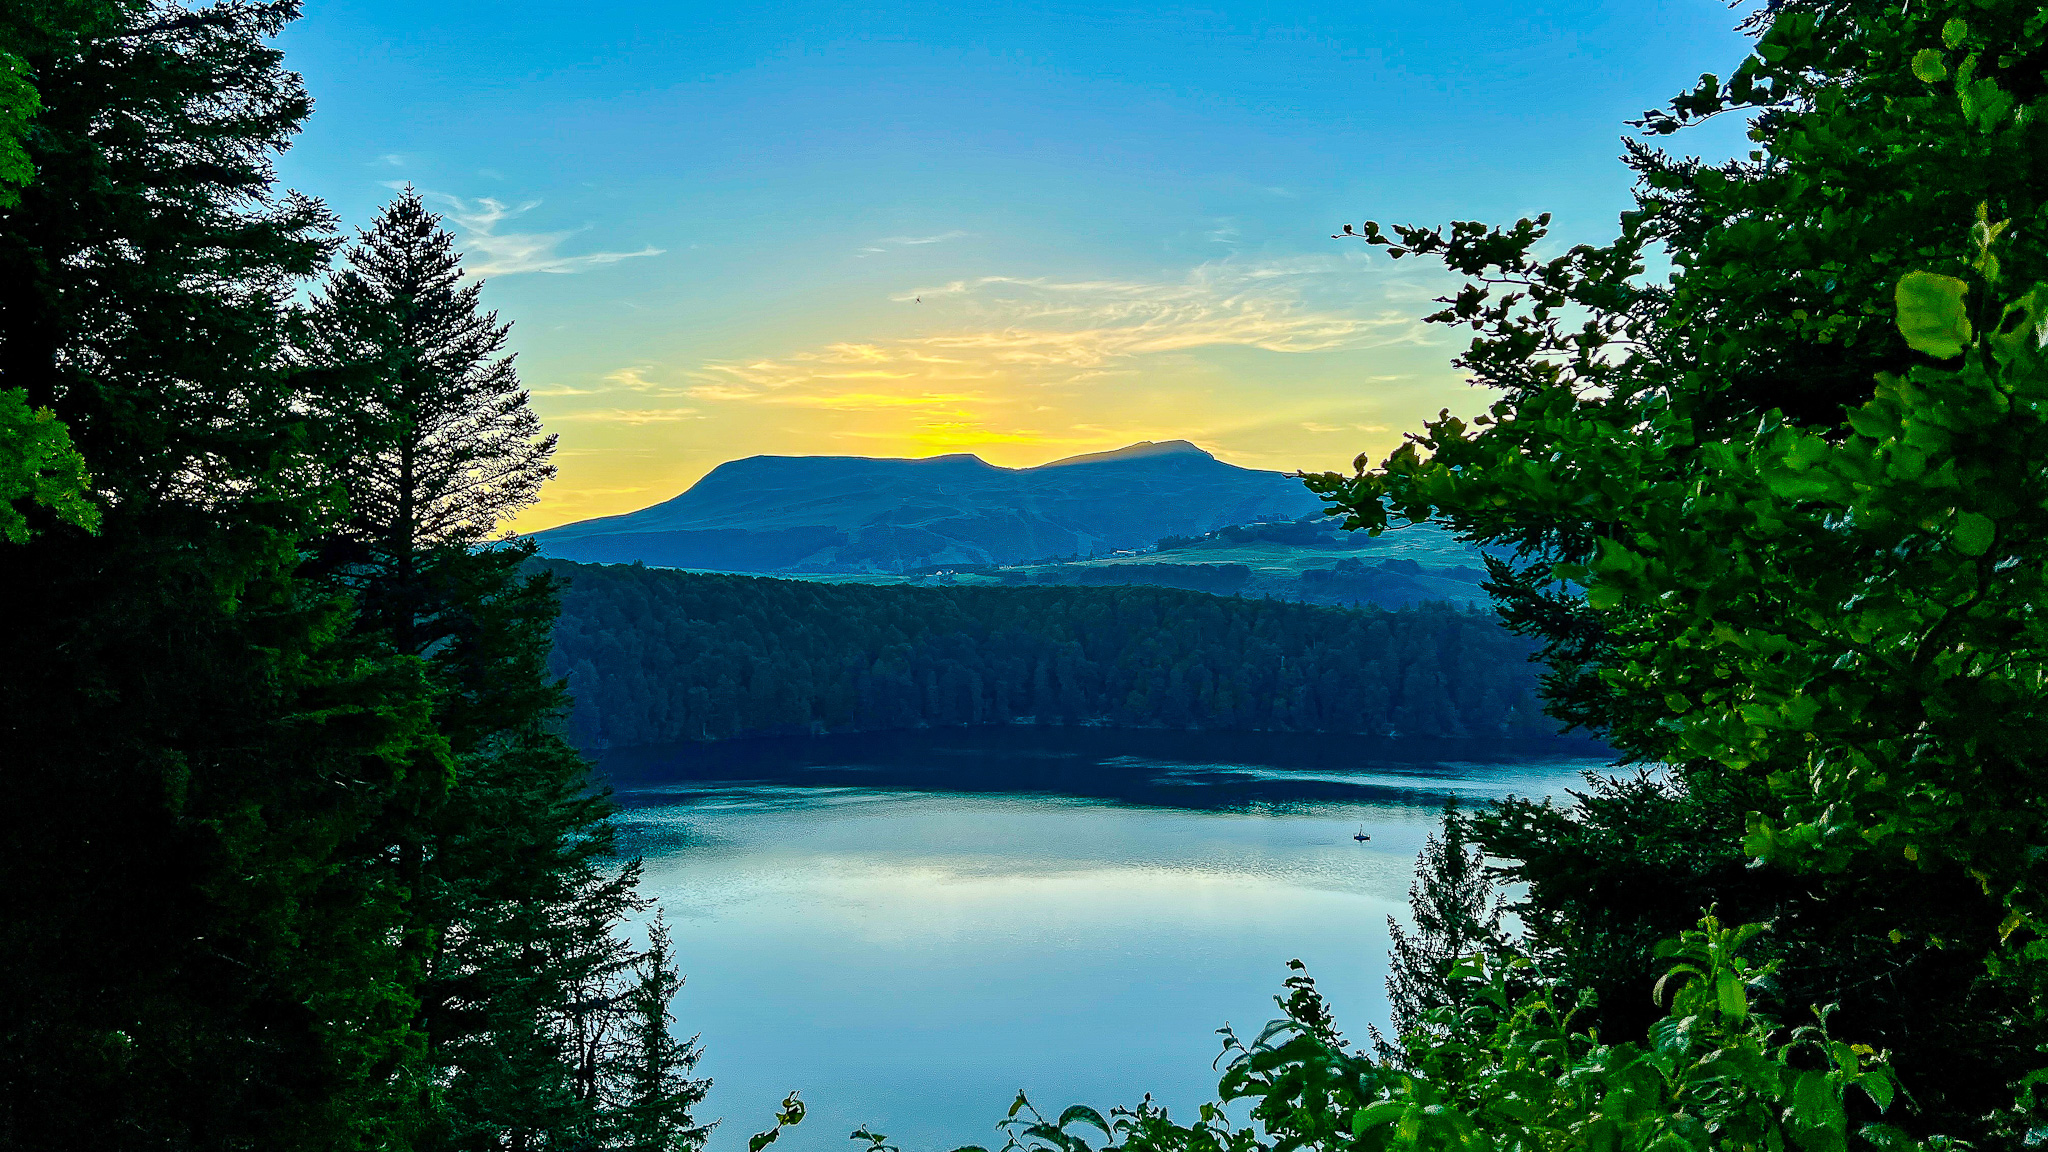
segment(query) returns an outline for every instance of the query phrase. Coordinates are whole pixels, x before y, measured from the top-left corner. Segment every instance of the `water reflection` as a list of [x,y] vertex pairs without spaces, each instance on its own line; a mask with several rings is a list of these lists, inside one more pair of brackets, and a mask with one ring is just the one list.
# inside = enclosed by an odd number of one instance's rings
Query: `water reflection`
[[[1401,746],[1301,737],[1226,738],[1180,733],[1005,729],[762,742],[612,753],[603,763],[625,808],[625,847],[646,857],[648,886],[674,924],[689,983],[676,1008],[683,1027],[702,1033],[708,1052],[701,1070],[716,1080],[708,1112],[731,1118],[713,1138],[712,1152],[736,1152],[787,1089],[801,1088],[814,1113],[777,1148],[838,1150],[854,1125],[869,1123],[915,1152],[983,1142],[1019,1087],[1047,1104],[1132,1102],[1148,1090],[1181,1111],[1208,1097],[1219,1024],[1256,1030],[1270,1015],[1287,959],[1304,958],[1353,1032],[1384,1016],[1385,917],[1402,912],[1414,858],[1444,796],[1555,795],[1601,761],[1591,747]],[[1363,824],[1374,838],[1362,845],[1350,837]]]
[[1560,764],[1569,772],[1606,764],[1605,750],[1589,742],[1568,740],[1496,741],[1379,741],[1305,734],[1215,733],[1012,727],[728,742],[619,750],[606,754],[602,766],[629,805],[714,782],[768,782],[812,788],[841,787],[969,793],[1042,793],[1160,807],[1218,809],[1337,801],[1437,808],[1449,793],[1473,799],[1541,793],[1555,782]]

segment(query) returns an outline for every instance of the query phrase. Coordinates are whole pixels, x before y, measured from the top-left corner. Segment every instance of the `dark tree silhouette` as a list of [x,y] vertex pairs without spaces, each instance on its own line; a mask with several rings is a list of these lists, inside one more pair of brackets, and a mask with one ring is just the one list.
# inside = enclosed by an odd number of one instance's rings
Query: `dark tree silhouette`
[[[1456,997],[1448,974],[1456,961],[1480,952],[1493,953],[1501,947],[1504,898],[1487,867],[1483,851],[1468,839],[1467,821],[1453,797],[1445,803],[1440,833],[1427,837],[1409,893],[1413,930],[1405,929],[1395,917],[1387,918],[1391,942],[1388,990],[1391,1022],[1397,1037],[1428,1027],[1426,1017],[1435,1010],[1456,1005]],[[1394,1050],[1392,1045],[1380,1044],[1383,1054]]]
[[339,477],[349,497],[349,517],[339,540],[369,589],[370,609],[389,625],[401,650],[416,651],[434,642],[431,557],[480,544],[506,519],[537,500],[540,487],[553,476],[554,435],[544,437],[505,348],[510,328],[480,306],[481,282],[465,284],[454,237],[409,187],[391,202],[346,252],[344,265],[329,276],[304,319],[299,353],[323,383],[308,390],[326,425],[346,437],[348,452],[339,460]]

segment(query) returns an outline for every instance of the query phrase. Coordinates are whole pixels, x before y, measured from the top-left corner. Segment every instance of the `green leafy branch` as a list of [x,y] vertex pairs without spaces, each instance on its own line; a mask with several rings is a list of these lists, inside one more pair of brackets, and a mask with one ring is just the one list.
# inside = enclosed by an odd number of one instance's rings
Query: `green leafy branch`
[[[1476,1152],[1595,1149],[1629,1152],[1759,1149],[1841,1152],[1852,1147],[1921,1148],[1892,1126],[1855,1116],[1889,1111],[1898,1092],[1882,1053],[1830,1038],[1823,1011],[1809,1024],[1787,1030],[1755,1007],[1755,997],[1769,994],[1774,964],[1754,964],[1744,952],[1764,926],[1725,926],[1711,913],[1663,950],[1675,962],[1657,989],[1671,1006],[1645,1043],[1609,1043],[1572,1026],[1579,1004],[1515,954],[1468,957],[1451,972],[1467,994],[1404,1038],[1400,1066],[1376,1061],[1337,1035],[1327,1005],[1297,960],[1279,1003],[1285,1014],[1249,1043],[1223,1029],[1225,1066],[1216,1101],[1202,1105],[1192,1124],[1178,1124],[1150,1099],[1108,1114],[1077,1104],[1048,1119],[1020,1092],[1002,1125],[1005,1152],[1411,1152],[1455,1149]],[[1249,1123],[1232,1123],[1225,1108],[1249,1102]],[[876,1150],[888,1148],[883,1138],[863,1128],[854,1134]]]
[[58,520],[90,531],[97,529],[100,511],[88,496],[91,482],[83,459],[73,446],[68,429],[47,409],[31,408],[22,389],[0,389],[0,538],[15,544],[24,543],[33,535],[28,518],[15,504],[22,500],[50,510]]

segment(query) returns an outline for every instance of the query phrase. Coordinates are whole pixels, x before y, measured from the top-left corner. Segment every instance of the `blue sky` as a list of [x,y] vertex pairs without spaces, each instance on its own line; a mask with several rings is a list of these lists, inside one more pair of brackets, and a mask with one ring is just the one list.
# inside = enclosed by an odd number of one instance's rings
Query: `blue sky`
[[[1607,237],[1629,191],[1618,142],[1626,119],[1742,58],[1737,13],[1712,0],[1510,4],[1486,0],[1204,6],[598,3],[562,5],[313,0],[282,43],[316,98],[315,116],[282,167],[285,179],[362,225],[397,183],[412,182],[450,219],[493,307],[512,322],[523,376],[560,447],[561,477],[520,530],[641,507],[672,495],[721,461],[754,453],[916,455],[965,450],[1013,467],[1144,439],[1186,438],[1248,467],[1324,469],[1389,448],[1427,413],[1484,404],[1448,367],[1454,336],[1415,325],[1442,278],[1329,237],[1348,221],[1510,220],[1552,210],[1559,243]],[[1677,141],[1685,150],[1719,156],[1743,145],[1732,122]]]

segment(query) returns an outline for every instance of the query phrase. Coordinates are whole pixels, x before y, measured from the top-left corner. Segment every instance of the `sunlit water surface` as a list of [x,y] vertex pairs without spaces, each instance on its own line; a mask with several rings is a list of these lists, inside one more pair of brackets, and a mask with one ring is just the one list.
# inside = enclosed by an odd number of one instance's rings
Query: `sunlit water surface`
[[1303,959],[1353,1036],[1384,1020],[1388,915],[1404,916],[1415,859],[1445,797],[1556,796],[1605,763],[1592,748],[1433,745],[1424,749],[1328,738],[1222,737],[1171,733],[1005,729],[748,743],[612,753],[604,763],[624,806],[625,847],[646,857],[646,885],[672,925],[688,983],[675,1005],[680,1028],[703,1036],[701,1072],[715,1081],[703,1115],[723,1118],[710,1152],[741,1152],[787,1090],[800,1089],[811,1114],[777,1149],[854,1149],[845,1135],[864,1123],[912,1152],[1001,1143],[993,1127],[1020,1088],[1042,1107],[1132,1104],[1148,1092],[1181,1115],[1211,1096],[1220,1025],[1254,1034],[1271,1017],[1289,958]]

